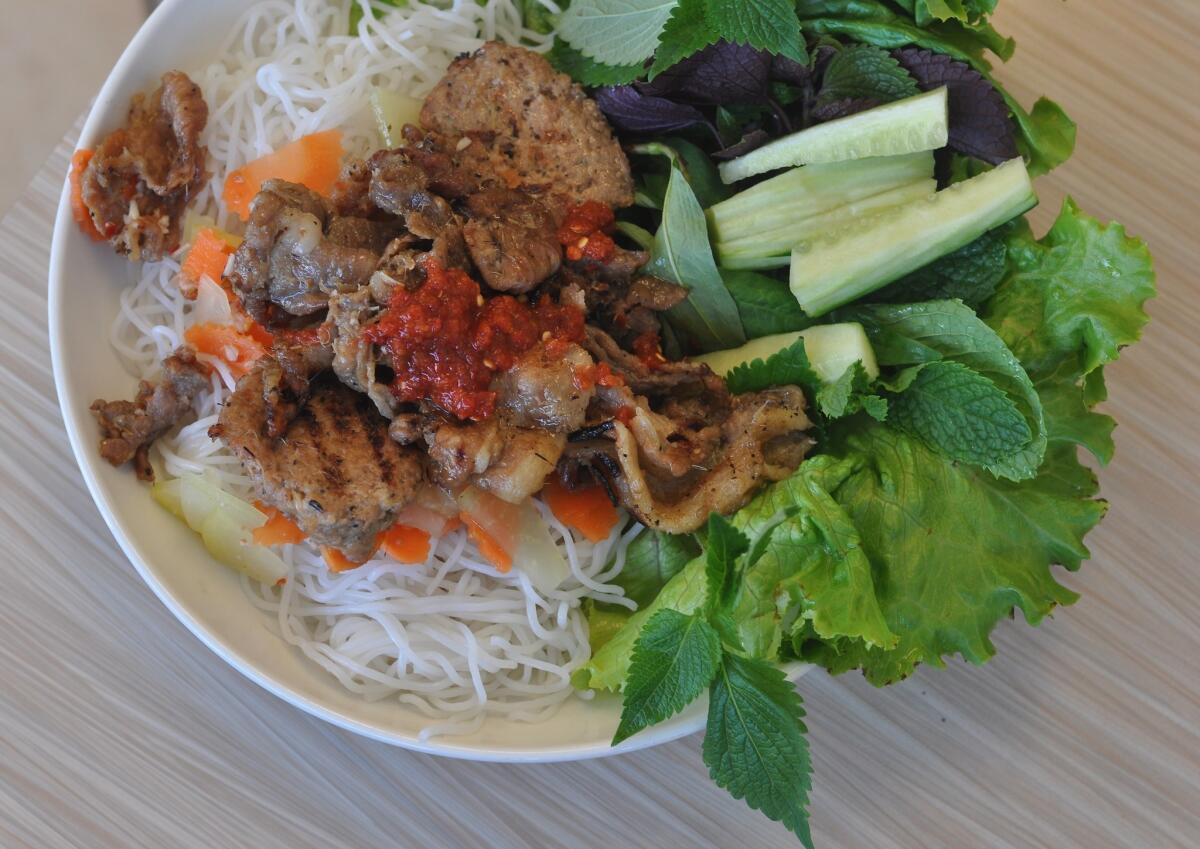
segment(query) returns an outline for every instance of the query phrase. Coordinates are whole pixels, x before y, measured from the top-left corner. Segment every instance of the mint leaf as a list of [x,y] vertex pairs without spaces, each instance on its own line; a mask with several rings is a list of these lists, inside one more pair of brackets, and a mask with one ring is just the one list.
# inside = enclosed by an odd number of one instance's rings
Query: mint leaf
[[797,339],[792,345],[772,355],[765,360],[759,359],[738,366],[728,373],[726,379],[729,390],[735,394],[760,391],[774,386],[798,385],[814,391],[821,386],[821,381],[812,368],[811,363],[805,351],[803,339]]
[[584,86],[595,87],[627,84],[637,79],[644,71],[643,64],[634,64],[617,66],[600,63],[588,57],[561,39],[556,39],[547,56],[552,65],[558,70]]
[[742,270],[719,269],[721,276],[736,305],[747,338],[751,339],[788,332],[802,330],[812,325],[813,321],[805,315],[787,285],[757,272]]
[[669,609],[662,609],[652,616],[643,627],[634,647],[624,691],[621,720],[612,742],[616,745],[639,731],[665,720],[681,710],[702,694],[717,672],[721,654],[720,642],[716,631],[699,615],[688,616]]
[[1002,339],[967,307],[958,301],[936,301],[928,303],[855,307],[839,312],[839,319],[863,323],[881,365],[914,365],[944,359],[959,362],[988,378],[1014,401],[1029,426],[1033,438],[1021,450],[985,467],[994,474],[1014,480],[1030,479],[1036,475],[1046,448],[1046,427],[1041,402],[1029,376]]
[[962,363],[951,361],[941,361],[913,367],[901,373],[897,381],[905,388],[890,398],[888,422],[913,434],[946,457],[982,466],[995,464],[1018,452],[1033,440],[1030,427],[1012,399],[990,380]]
[[812,840],[806,811],[811,783],[811,765],[801,698],[781,670],[772,664],[725,654],[721,659],[718,674],[711,688],[707,725],[702,754],[713,781],[769,818],[782,823],[811,849]]
[[875,573],[875,589],[890,630],[899,638],[893,649],[869,648],[848,640],[814,640],[803,644],[801,656],[837,672],[860,667],[871,682],[881,686],[907,677],[920,662],[943,666],[943,656],[956,653],[972,663],[983,663],[996,652],[988,634],[1018,606],[1028,622],[1035,625],[1057,606],[1072,603],[1077,596],[1053,578],[1052,563],[1075,569],[1089,555],[1082,538],[1102,518],[1106,505],[1095,498],[1095,477],[1077,462],[1073,446],[1057,445],[1047,452],[1045,464],[1035,480],[1011,483],[936,454],[917,439],[887,426],[858,420],[831,450],[855,468],[831,494],[853,520]]
[[1008,271],[1008,251],[1003,227],[985,234],[974,242],[889,285],[872,296],[875,300],[892,303],[959,299],[973,309],[978,309],[993,295]]
[[816,405],[823,415],[832,420],[851,415],[866,408],[871,416],[880,420],[887,417],[887,401],[870,393],[873,382],[860,361],[856,361],[844,371],[836,381],[822,385],[817,391],[815,397]]
[[737,560],[750,549],[750,543],[746,536],[736,529],[725,519],[717,513],[712,513],[708,519],[705,558],[706,565],[705,570],[707,586],[706,607],[711,612],[723,607],[729,600],[738,578]]
[[745,44],[804,63],[808,60],[805,44],[793,4],[786,0],[706,0],[705,14],[710,27],[718,32],[722,38],[735,43]]
[[640,609],[650,604],[660,592],[663,586],[689,562],[701,554],[701,548],[692,535],[673,535],[646,529],[627,546],[625,563],[620,573],[612,582],[624,589],[626,597],[632,599]]
[[736,306],[717,270],[707,232],[707,220],[694,192],[678,168],[673,166],[664,200],[661,224],[655,238],[650,261],[645,267],[645,272],[690,288],[689,298],[666,313],[668,322],[696,348],[703,352],[737,347],[746,341]]
[[658,75],[687,58],[719,41],[720,34],[710,26],[705,16],[706,0],[679,0],[663,28],[660,44],[649,72],[649,79],[654,80]]
[[1078,357],[1081,377],[1116,359],[1121,347],[1136,342],[1148,320],[1143,304],[1156,293],[1153,261],[1144,242],[1128,236],[1120,224],[1105,225],[1083,214],[1071,199],[1067,199],[1055,224],[1041,241],[1035,240],[1026,225],[1009,238],[1009,255],[1013,270],[987,308],[986,319],[1030,371],[1037,376],[1053,371],[1062,359]]
[[871,45],[859,44],[849,46],[835,53],[825,69],[822,86],[818,98],[818,103],[827,104],[843,100],[870,100],[884,103],[915,95],[920,91],[916,81],[887,51]]
[[560,18],[559,31],[561,37],[586,56],[599,62],[611,65],[625,65],[643,62],[653,54],[658,46],[661,32],[678,0],[573,0]]

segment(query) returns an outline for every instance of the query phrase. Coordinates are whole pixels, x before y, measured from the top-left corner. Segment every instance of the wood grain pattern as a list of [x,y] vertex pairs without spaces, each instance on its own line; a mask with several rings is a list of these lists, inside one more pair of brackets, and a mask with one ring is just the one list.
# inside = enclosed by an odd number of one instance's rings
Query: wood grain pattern
[[[817,767],[813,828],[820,847],[1055,847],[1183,849],[1200,845],[1200,448],[1200,382],[1195,365],[1200,310],[1195,229],[1200,217],[1200,83],[1195,50],[1200,41],[1200,5],[1190,0],[1005,1],[997,25],[1016,36],[1022,49],[1003,76],[1027,102],[1047,88],[1084,127],[1077,157],[1041,184],[1044,202],[1035,219],[1045,226],[1066,191],[1097,216],[1118,217],[1152,243],[1162,291],[1147,340],[1110,372],[1111,410],[1120,420],[1117,460],[1102,475],[1112,514],[1089,541],[1096,558],[1067,581],[1084,599],[1035,631],[1017,623],[997,629],[998,658],[982,670],[956,663],[881,692],[854,676],[804,678]],[[222,664],[183,629],[143,586],[110,539],[71,461],[50,378],[45,326],[45,283],[50,224],[70,145],[65,141],[0,229],[0,541],[0,846],[23,849],[163,847],[538,847],[794,847],[791,836],[709,785],[694,738],[615,760],[537,767],[468,764],[409,754],[336,730],[279,702]]]

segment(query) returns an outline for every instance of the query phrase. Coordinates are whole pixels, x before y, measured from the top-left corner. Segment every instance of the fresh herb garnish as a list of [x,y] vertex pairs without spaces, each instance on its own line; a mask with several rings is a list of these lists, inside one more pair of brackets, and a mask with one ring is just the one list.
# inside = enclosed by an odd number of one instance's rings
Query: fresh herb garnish
[[705,215],[692,189],[678,168],[673,166],[663,206],[662,222],[656,236],[646,272],[687,287],[691,290],[689,298],[666,313],[669,322],[685,334],[700,351],[710,351],[736,347],[746,341],[734,301],[725,287],[715,263],[708,237]]
[[793,831],[807,847],[812,845],[806,808],[812,778],[801,699],[782,671],[770,661],[747,656],[734,619],[743,572],[756,566],[769,549],[772,525],[752,548],[750,539],[715,513],[709,519],[703,572],[706,589],[701,607],[687,614],[665,607],[657,610],[642,623],[631,651],[624,691],[621,720],[613,741],[614,745],[638,732],[679,712],[708,689],[709,711],[702,753],[714,782]]

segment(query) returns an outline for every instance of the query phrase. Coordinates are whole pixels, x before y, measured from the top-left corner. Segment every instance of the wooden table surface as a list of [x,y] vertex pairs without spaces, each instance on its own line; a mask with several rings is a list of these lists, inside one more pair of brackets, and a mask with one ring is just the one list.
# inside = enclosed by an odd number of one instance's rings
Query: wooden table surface
[[[1195,0],[1005,0],[997,22],[1021,47],[1003,76],[1027,102],[1045,87],[1083,127],[1077,157],[1040,184],[1044,202],[1035,219],[1044,226],[1067,191],[1095,215],[1120,218],[1156,252],[1160,290],[1147,340],[1110,371],[1111,411],[1120,419],[1117,460],[1101,476],[1112,513],[1089,540],[1095,559],[1065,581],[1084,597],[1038,629],[1007,622],[995,634],[1000,656],[982,670],[957,662],[880,692],[856,676],[803,678],[815,758],[814,831],[819,847],[1056,847],[1164,849],[1200,846],[1200,373],[1197,227],[1200,220],[1200,3]],[[355,737],[301,713],[257,688],[203,647],[152,596],[110,538],[73,464],[56,404],[46,338],[46,269],[51,220],[72,139],[65,139],[0,230],[0,629],[0,845],[6,849],[288,847],[791,847],[792,837],[709,784],[695,738],[618,759],[552,766],[479,765],[420,756]]]

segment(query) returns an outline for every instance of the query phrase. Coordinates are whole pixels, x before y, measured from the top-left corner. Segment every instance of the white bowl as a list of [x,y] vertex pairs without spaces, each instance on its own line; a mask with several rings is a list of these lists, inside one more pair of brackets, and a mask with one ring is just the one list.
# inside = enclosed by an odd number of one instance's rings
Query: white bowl
[[[95,398],[131,397],[136,385],[108,343],[108,329],[118,310],[120,292],[133,281],[130,263],[86,238],[73,222],[65,187],[54,228],[49,285],[49,326],[54,375],[70,443],[89,490],[112,533],[141,576],[173,614],[208,647],[245,676],[291,704],[336,725],[384,742],[435,754],[483,761],[538,762],[577,760],[636,750],[679,738],[703,728],[705,707],[700,703],[667,722],[643,732],[614,749],[609,744],[619,718],[619,700],[604,696],[589,702],[571,698],[552,719],[533,725],[490,717],[474,735],[419,741],[418,732],[427,721],[410,709],[389,700],[369,703],[343,688],[337,681],[267,629],[269,619],[249,603],[235,575],[211,559],[195,534],[153,504],[148,489],[127,469],[113,469],[97,454],[98,433],[88,408]],[[123,124],[131,95],[152,88],[165,70],[201,67],[213,59],[248,0],[166,0],[139,31],[106,81],[81,134],[80,147],[92,147],[108,132]]]

